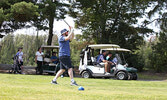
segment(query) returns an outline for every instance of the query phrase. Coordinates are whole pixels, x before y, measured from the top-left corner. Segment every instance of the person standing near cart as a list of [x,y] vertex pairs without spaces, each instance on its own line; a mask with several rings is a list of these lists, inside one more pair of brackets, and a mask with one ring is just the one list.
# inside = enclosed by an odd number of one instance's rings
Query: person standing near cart
[[61,35],[58,40],[59,44],[59,49],[60,47],[59,52],[59,57],[60,65],[60,69],[57,73],[56,75],[51,82],[53,84],[57,84],[57,81],[58,77],[64,73],[66,69],[68,69],[68,73],[71,80],[71,85],[75,86],[79,86],[78,85],[76,82],[75,80],[74,82],[73,73],[73,69],[71,64],[70,51],[70,44],[69,44],[71,40],[72,40],[74,36],[73,30],[70,26],[69,29],[70,27],[70,32],[66,29],[61,30]]
[[17,54],[16,55],[18,58],[18,68],[19,66],[18,70],[21,70],[21,72],[17,71],[21,74],[25,74],[23,71],[23,54],[22,49],[24,48],[20,47],[18,50]]
[[35,60],[36,64],[37,63],[36,71],[38,74],[38,71],[41,76],[42,72],[42,68],[43,62],[44,52],[43,54],[42,49],[43,48],[39,47],[37,53],[36,51]]

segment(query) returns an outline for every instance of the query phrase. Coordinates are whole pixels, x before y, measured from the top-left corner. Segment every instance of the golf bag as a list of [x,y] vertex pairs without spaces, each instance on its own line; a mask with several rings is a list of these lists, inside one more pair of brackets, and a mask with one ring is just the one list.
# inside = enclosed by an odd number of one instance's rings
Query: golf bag
[[21,68],[19,68],[19,66],[18,55],[16,55],[12,58],[13,60],[13,64],[10,70],[9,69],[9,73],[13,73],[16,74],[16,73],[21,74]]

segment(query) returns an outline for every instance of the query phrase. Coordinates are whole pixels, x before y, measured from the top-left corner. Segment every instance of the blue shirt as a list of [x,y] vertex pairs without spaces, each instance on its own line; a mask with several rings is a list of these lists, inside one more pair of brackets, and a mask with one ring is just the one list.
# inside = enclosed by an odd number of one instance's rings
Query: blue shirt
[[16,54],[16,56],[19,56],[19,52],[20,54],[19,50]]
[[103,62],[104,58],[104,57],[101,53],[97,58],[97,63],[99,63]]
[[111,61],[114,62],[116,65],[118,61],[116,57]]
[[[52,55],[51,60],[55,59],[59,59],[55,56],[53,56]],[[53,61],[54,64],[57,64],[59,62],[57,61]]]
[[70,56],[70,47],[69,40],[65,41],[65,37],[64,36],[60,36],[59,41],[58,39],[59,45],[59,57],[64,56]]

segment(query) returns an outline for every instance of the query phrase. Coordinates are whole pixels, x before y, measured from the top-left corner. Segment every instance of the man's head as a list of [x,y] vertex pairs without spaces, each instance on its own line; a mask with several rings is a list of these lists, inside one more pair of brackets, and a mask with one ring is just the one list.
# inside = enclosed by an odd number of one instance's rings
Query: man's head
[[109,52],[108,55],[110,57],[112,57],[112,53]]
[[67,29],[63,29],[62,31],[61,29],[61,35],[69,36],[68,35],[68,30]]
[[55,56],[56,56],[56,52],[53,52],[52,55]]
[[18,51],[20,51],[24,48],[20,47],[19,46]]
[[103,50],[102,53],[105,57],[106,56],[108,52],[108,51]]

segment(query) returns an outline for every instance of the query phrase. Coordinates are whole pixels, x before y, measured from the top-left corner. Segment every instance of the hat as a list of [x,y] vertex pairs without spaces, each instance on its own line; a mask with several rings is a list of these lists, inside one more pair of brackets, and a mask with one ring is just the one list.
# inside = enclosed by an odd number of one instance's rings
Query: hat
[[21,47],[17,48],[20,49],[24,49]]
[[102,50],[102,53],[106,52],[106,50]]
[[21,49],[22,49],[24,48],[20,47],[19,46],[18,51]]
[[61,29],[61,35],[66,32],[68,32],[68,30],[67,29],[63,29],[62,31]]

